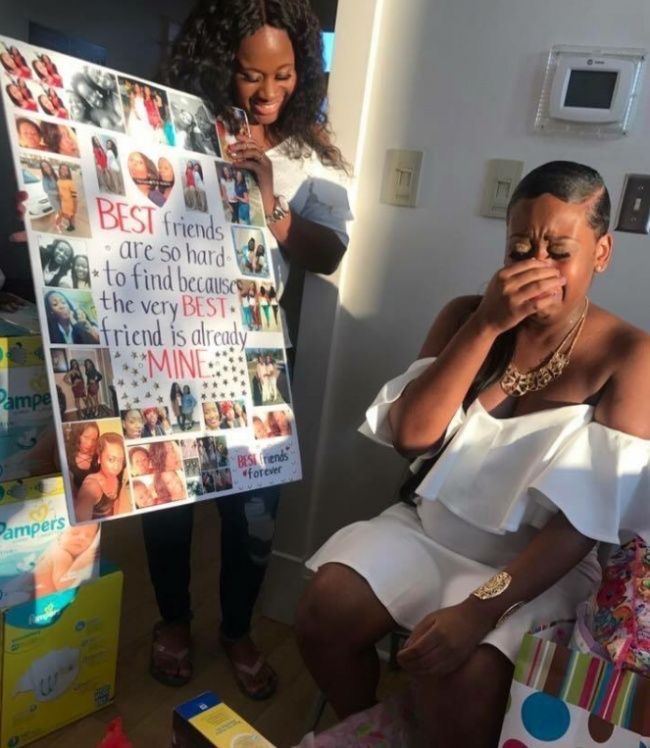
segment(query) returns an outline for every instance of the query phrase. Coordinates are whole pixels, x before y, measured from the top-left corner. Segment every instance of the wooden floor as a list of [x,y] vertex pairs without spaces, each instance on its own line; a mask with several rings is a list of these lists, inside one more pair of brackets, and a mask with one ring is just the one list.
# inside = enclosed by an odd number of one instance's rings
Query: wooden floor
[[[169,748],[173,707],[207,690],[212,690],[279,748],[287,748],[298,743],[305,732],[308,719],[317,695],[316,686],[301,662],[291,627],[265,618],[256,619],[252,635],[280,676],[280,687],[274,698],[266,702],[253,702],[242,695],[232,679],[226,658],[220,651],[218,641],[219,605],[218,600],[219,519],[217,509],[209,502],[196,506],[192,590],[194,615],[193,632],[195,647],[193,680],[183,688],[169,688],[158,683],[148,675],[149,648],[152,626],[159,616],[148,576],[139,519],[135,518],[105,523],[102,532],[102,555],[118,564],[123,571],[125,580],[115,701],[111,706],[32,744],[36,748],[95,748],[105,733],[108,722],[116,716],[122,716],[125,730],[135,748]],[[382,678],[382,690],[391,689],[399,676],[386,671]],[[321,730],[336,720],[328,708],[319,725]]]

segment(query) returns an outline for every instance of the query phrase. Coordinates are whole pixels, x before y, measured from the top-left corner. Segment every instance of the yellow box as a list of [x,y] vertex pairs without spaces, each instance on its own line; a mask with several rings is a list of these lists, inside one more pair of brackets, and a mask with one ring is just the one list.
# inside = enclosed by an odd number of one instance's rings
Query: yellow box
[[115,679],[123,576],[121,572],[113,572],[74,589],[61,592],[6,610],[2,615],[0,634],[1,651],[0,728],[0,747],[5,748],[19,748],[65,725],[108,705],[114,698]]
[[220,700],[218,696],[212,692],[206,692],[193,699],[175,708],[173,716],[172,748],[275,748],[272,744],[263,737],[234,711]]
[[44,361],[43,343],[39,335],[12,337],[0,337],[0,480],[11,480],[57,472],[54,462],[54,442],[52,402]]

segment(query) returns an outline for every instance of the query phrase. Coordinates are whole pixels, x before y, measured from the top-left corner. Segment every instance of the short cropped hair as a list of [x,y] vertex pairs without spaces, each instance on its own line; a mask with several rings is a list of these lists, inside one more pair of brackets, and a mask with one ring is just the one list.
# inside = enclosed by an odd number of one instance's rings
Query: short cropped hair
[[564,202],[573,203],[591,202],[587,217],[589,224],[600,239],[609,229],[611,205],[609,193],[600,174],[590,166],[568,161],[553,161],[542,165],[528,173],[518,184],[508,204],[507,215],[509,216],[514,205],[522,199],[533,199],[545,194],[550,194]]

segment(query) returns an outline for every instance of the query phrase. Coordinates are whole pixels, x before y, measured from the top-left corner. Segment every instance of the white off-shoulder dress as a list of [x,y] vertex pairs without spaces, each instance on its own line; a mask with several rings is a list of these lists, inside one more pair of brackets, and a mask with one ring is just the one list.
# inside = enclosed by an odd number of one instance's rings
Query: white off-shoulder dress
[[[557,510],[561,510],[578,531],[601,542],[618,544],[629,531],[650,539],[650,442],[606,427],[593,421],[593,407],[584,403],[508,418],[494,418],[476,400],[467,411],[458,410],[448,427],[442,453],[416,489],[416,508],[399,502],[370,521],[357,522],[336,532],[306,564],[313,572],[328,561],[347,565],[363,576],[397,623],[411,630],[426,614],[462,602],[468,594],[515,558]],[[548,590],[521,608],[484,639],[514,661],[524,632],[574,618],[576,606],[599,587],[601,572],[595,548],[585,559]],[[435,359],[418,359],[405,373],[385,384],[368,410],[361,432],[384,445],[393,446],[387,412],[409,382],[421,374]],[[429,453],[414,463],[411,469],[415,472]]]

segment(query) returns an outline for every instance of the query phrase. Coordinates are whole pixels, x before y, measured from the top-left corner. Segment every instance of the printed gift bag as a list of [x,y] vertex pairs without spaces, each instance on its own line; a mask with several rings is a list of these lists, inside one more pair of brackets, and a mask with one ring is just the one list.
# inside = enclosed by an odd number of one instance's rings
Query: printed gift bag
[[650,679],[627,670],[616,669],[614,665],[593,655],[581,653],[531,635],[525,635],[517,661],[506,714],[498,748],[545,748],[556,746],[575,748],[650,748]]

